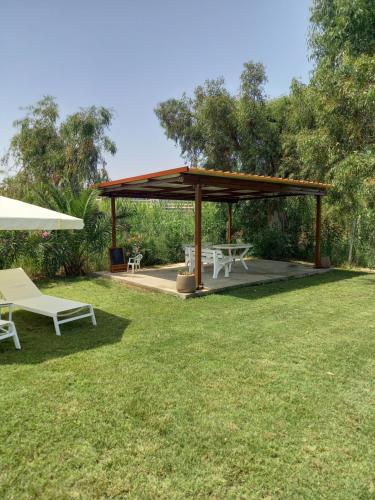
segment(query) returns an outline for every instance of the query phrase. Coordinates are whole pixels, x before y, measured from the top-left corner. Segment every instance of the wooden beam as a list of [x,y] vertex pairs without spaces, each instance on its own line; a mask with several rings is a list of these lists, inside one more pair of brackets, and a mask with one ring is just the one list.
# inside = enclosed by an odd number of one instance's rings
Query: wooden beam
[[[120,198],[162,200],[185,201],[195,201],[195,191],[191,194],[171,194],[155,193],[135,192],[127,191],[125,192],[117,192],[112,194],[111,197]],[[210,197],[208,193],[206,194],[202,192],[202,201],[219,202],[228,202],[235,203],[238,201],[240,201],[235,198],[227,197]],[[106,194],[101,195],[106,197]]]
[[202,280],[201,259],[201,223],[202,201],[202,190],[201,185],[197,184],[195,187],[195,273],[196,289],[198,290],[203,288]]
[[262,192],[264,193],[253,193],[248,195],[240,196],[238,197],[238,201],[246,200],[261,199],[283,198],[295,196],[311,196],[312,194],[316,196],[318,195],[322,196],[326,193],[320,192],[316,192],[312,193],[308,192],[284,193],[268,193]]
[[227,210],[227,242],[229,245],[232,241],[232,204],[230,203],[228,203]]
[[320,269],[321,265],[321,196],[316,196],[316,213],[315,236],[315,267]]
[[114,197],[112,197],[111,200],[111,214],[112,232],[111,230],[112,238],[112,248],[115,248],[116,246],[116,202]]
[[252,181],[246,180],[199,175],[189,174],[182,174],[181,176],[176,178],[173,182],[193,185],[198,184],[205,186],[210,186],[225,187],[228,189],[254,189],[255,191],[271,193],[273,192],[282,193],[290,193],[311,194],[316,195],[323,190],[316,188],[310,188],[302,186],[272,183],[270,182]]

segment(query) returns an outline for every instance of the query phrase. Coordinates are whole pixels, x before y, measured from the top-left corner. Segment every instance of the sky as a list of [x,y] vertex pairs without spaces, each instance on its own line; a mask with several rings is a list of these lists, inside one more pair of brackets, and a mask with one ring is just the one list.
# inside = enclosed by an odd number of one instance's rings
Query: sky
[[243,63],[250,60],[264,63],[268,78],[266,92],[269,97],[275,97],[288,93],[292,77],[308,82],[312,66],[308,59],[307,36],[311,0],[41,0],[0,0],[0,155],[4,154],[14,133],[13,121],[25,114],[21,108],[32,104],[47,94],[55,97],[60,107],[61,119],[82,107],[93,105],[111,107],[116,115],[108,135],[117,143],[117,155],[107,157],[107,169],[112,179],[184,165],[175,144],[167,139],[154,113],[154,109],[158,103],[173,97],[178,98],[185,92],[191,95],[195,87],[209,78],[224,77],[228,90],[237,93]]

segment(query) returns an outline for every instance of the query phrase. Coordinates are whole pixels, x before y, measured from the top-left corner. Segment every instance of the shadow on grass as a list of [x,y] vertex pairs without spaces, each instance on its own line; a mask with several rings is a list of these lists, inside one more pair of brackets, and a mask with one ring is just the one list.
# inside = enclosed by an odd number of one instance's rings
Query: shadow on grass
[[22,348],[20,351],[16,350],[11,338],[0,342],[0,365],[19,364],[25,365],[42,363],[46,361],[120,342],[124,333],[131,321],[99,309],[95,308],[97,327],[93,326],[89,318],[75,321],[61,326],[62,337],[56,336],[52,319],[47,317],[19,310],[14,312],[13,318],[17,328]]
[[[274,282],[262,284],[255,284],[251,286],[247,286],[230,289],[219,292],[221,295],[241,298],[243,299],[254,300],[277,294],[309,288],[356,278],[367,275],[368,273],[360,271],[338,270],[333,270],[326,273],[313,275],[304,277],[296,277]],[[319,291],[320,295],[324,293],[324,289]]]
[[87,276],[90,280],[91,281],[95,281],[95,284],[103,288],[110,289],[112,285],[112,281],[106,277],[93,274],[91,274]]

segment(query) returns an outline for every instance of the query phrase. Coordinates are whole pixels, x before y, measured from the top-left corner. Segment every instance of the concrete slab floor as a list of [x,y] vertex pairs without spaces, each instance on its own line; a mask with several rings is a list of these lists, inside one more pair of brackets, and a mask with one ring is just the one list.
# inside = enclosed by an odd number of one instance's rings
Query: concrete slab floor
[[190,294],[176,292],[176,277],[179,270],[186,270],[186,266],[183,263],[149,268],[144,268],[134,274],[130,272],[112,273],[108,271],[96,272],[95,275],[117,280],[128,285],[174,295],[184,299],[201,296],[233,288],[262,284],[294,278],[298,278],[323,273],[329,271],[329,269],[316,269],[312,265],[293,262],[288,262],[251,258],[246,260],[248,271],[246,271],[239,261],[233,265],[229,278],[225,278],[223,269],[220,273],[218,279],[212,279],[213,270],[211,265],[204,266],[204,270],[202,276],[204,287],[203,289]]

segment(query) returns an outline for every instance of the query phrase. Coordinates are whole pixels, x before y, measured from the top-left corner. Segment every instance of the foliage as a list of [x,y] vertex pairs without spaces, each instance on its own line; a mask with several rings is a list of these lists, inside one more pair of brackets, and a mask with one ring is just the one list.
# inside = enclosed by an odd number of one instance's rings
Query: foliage
[[35,237],[31,240],[30,236],[27,232],[17,231],[0,231],[0,268],[3,269],[10,268],[18,262],[21,255],[30,257],[31,256],[35,256],[37,244]]
[[332,66],[339,65],[344,54],[356,57],[364,53],[373,53],[375,50],[375,12],[373,0],[314,0],[311,13],[310,45],[312,49],[312,55],[317,61],[327,63]]
[[263,231],[256,234],[253,240],[255,254],[263,258],[270,259],[276,259],[289,258],[293,256],[292,251],[292,244],[288,235],[279,230],[268,227],[266,227]]
[[240,89],[238,95],[232,95],[226,90],[223,78],[207,81],[195,89],[193,98],[183,95],[181,99],[170,99],[159,104],[155,111],[167,137],[179,145],[183,157],[193,165],[228,170],[236,170],[243,169],[249,171],[259,170],[270,173],[274,171],[273,154],[277,141],[271,119],[268,115],[264,87],[266,80],[265,70],[262,64],[249,62],[244,65],[244,69],[240,77]]
[[[174,203],[172,210],[168,202],[158,201],[147,203],[117,200],[117,228],[118,244],[125,247],[129,256],[134,246],[137,246],[144,257],[142,263],[146,265],[153,264],[163,264],[173,262],[180,262],[184,260],[183,245],[191,243],[194,239],[194,212],[183,204]],[[214,204],[204,204],[202,218],[202,235],[203,241],[211,241],[216,242],[225,241],[225,220],[222,216],[219,207]]]
[[25,117],[15,122],[17,131],[11,141],[8,153],[3,159],[3,163],[9,172],[15,171],[14,175],[4,178],[1,187],[1,193],[7,195],[85,219],[85,228],[81,231],[53,231],[49,233],[3,232],[2,239],[4,244],[0,251],[0,264],[5,267],[12,265],[21,264],[35,274],[53,275],[62,271],[67,275],[81,274],[102,260],[104,249],[108,247],[110,226],[108,215],[98,209],[96,198],[98,193],[86,187],[97,181],[108,178],[104,153],[116,154],[116,146],[106,134],[114,113],[106,108],[93,106],[83,109],[66,117],[64,121],[59,121],[59,110],[55,99],[48,95],[34,105],[28,107]]
[[49,205],[52,209],[83,219],[84,223],[84,229],[77,231],[52,231],[46,238],[42,246],[41,262],[43,271],[48,275],[54,275],[63,266],[65,276],[84,274],[93,258],[102,254],[108,247],[110,228],[109,216],[99,209],[96,200],[97,194],[96,190],[83,190],[77,195],[69,191],[61,191],[54,187],[50,187],[47,193],[42,194],[45,200],[47,194]]
[[295,258],[304,259],[311,259],[313,255],[314,243],[314,203],[306,197],[287,199],[250,201],[245,203],[238,204],[233,212],[235,224],[234,228],[236,239],[250,242],[254,244],[253,254],[262,258],[281,259]]
[[109,215],[100,210],[97,204],[97,192],[93,190],[82,190],[78,195],[69,189],[61,190],[51,185],[44,187],[44,192],[34,192],[34,200],[51,209],[84,219],[84,230],[43,231],[35,232],[17,231],[2,231],[1,236],[2,244],[0,248],[0,267],[5,268],[20,265],[25,268],[33,275],[53,276],[62,272],[67,276],[80,275],[93,268],[97,268],[97,262],[102,260],[102,256],[109,246],[110,230]]
[[[281,132],[282,154],[280,170],[282,175],[300,176],[328,181],[333,184],[332,194],[325,203],[326,219],[325,224],[334,229],[332,233],[325,231],[323,245],[338,261],[367,265],[375,259],[371,256],[372,237],[373,191],[371,180],[375,177],[375,153],[373,142],[375,131],[373,118],[375,111],[375,40],[373,27],[375,10],[373,2],[337,0],[333,1],[317,0],[313,4],[310,40],[316,65],[311,81],[307,86],[294,81],[284,109],[285,114]],[[334,223],[327,218],[335,218]]]
[[50,184],[61,188],[67,185],[76,192],[94,182],[107,178],[106,165],[104,153],[114,154],[117,150],[115,145],[104,132],[111,124],[113,113],[104,107],[97,108],[93,106],[79,111],[69,116],[62,122],[58,122],[59,116],[58,106],[54,98],[48,95],[34,105],[28,107],[26,116],[14,122],[17,132],[11,140],[9,151],[3,159],[3,163],[9,170],[15,170],[16,175],[7,178],[4,182],[3,190],[9,195],[18,196],[23,198],[27,197],[33,185]]

